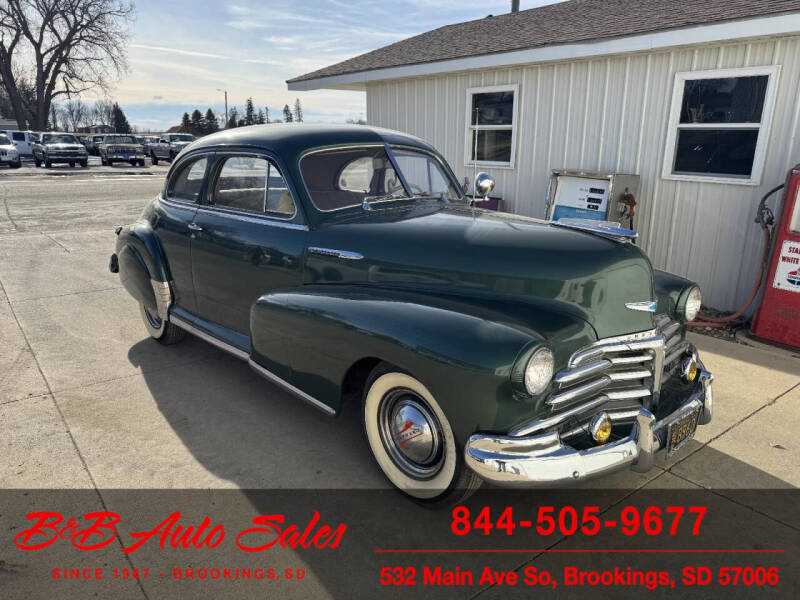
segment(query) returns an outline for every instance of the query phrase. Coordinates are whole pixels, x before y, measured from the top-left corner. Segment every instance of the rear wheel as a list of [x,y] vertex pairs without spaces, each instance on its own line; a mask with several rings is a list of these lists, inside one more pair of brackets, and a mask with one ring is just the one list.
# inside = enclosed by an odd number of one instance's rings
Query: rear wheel
[[151,152],[151,160],[153,165],[156,166],[158,165],[158,158],[155,153],[156,152]]
[[37,168],[41,167],[42,163],[43,162],[39,159],[35,157],[34,156],[34,161],[35,165]]
[[69,166],[70,168],[74,168],[75,166],[75,162],[69,162]]
[[83,168],[87,168],[88,166],[88,159],[80,162],[81,167]]
[[106,165],[110,167],[113,166],[113,160],[109,159],[106,159]]
[[15,169],[17,169],[21,167],[21,162],[22,161],[18,160],[15,162],[10,163],[10,168]]
[[145,327],[152,338],[165,345],[170,345],[180,341],[185,337],[186,331],[162,319],[150,309],[144,305],[140,305],[140,310]]
[[52,166],[52,162],[47,158],[45,158],[44,162],[44,166],[47,168],[51,168]]
[[421,503],[430,505],[447,504],[462,501],[480,487],[482,480],[467,467],[446,416],[432,395],[422,383],[413,376],[383,362],[374,369],[367,382],[363,399],[363,424],[374,458],[388,479],[400,490]]

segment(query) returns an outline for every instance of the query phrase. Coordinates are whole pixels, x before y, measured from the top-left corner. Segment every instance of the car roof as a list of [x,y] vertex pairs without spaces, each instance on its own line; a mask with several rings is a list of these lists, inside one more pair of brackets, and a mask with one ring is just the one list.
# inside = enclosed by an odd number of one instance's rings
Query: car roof
[[291,124],[273,124],[249,126],[221,131],[201,138],[192,144],[191,149],[196,150],[209,147],[228,146],[242,146],[262,148],[271,150],[282,156],[286,161],[292,163],[307,150],[328,146],[359,144],[397,144],[417,147],[435,152],[435,149],[422,140],[413,136],[392,130],[362,125],[340,124],[319,124],[293,123]]

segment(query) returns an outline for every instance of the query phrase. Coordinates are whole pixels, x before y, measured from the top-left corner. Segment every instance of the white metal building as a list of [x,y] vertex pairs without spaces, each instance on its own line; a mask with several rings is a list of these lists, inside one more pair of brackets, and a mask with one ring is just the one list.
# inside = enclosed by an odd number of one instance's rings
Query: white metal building
[[635,173],[642,177],[634,226],[655,266],[699,281],[707,305],[730,311],[746,300],[758,270],[762,239],[754,220],[756,204],[765,191],[784,181],[788,168],[800,161],[800,0],[572,0],[564,3],[443,27],[289,81],[290,90],[329,88],[366,90],[368,123],[408,132],[428,140],[442,152],[461,179],[473,176],[474,136],[478,136],[478,166],[494,175],[505,210],[543,218],[549,176],[553,169]]

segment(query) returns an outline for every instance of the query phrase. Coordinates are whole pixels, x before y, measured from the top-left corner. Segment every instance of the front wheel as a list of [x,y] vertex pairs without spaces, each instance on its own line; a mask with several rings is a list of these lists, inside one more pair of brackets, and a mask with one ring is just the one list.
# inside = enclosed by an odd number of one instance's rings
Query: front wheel
[[377,366],[368,379],[363,399],[363,424],[374,458],[387,478],[400,490],[421,503],[432,505],[455,503],[465,499],[481,486],[482,480],[466,466],[446,415],[427,388],[411,375],[384,363]]
[[145,327],[152,338],[164,345],[169,345],[174,344],[182,340],[185,336],[186,332],[182,329],[169,322],[162,319],[150,309],[144,305],[140,305],[140,311]]
[[155,152],[151,152],[151,157],[152,165],[157,166],[158,164],[158,158]]
[[49,158],[45,158],[44,163],[45,168],[49,168],[48,169],[52,167],[52,163]]

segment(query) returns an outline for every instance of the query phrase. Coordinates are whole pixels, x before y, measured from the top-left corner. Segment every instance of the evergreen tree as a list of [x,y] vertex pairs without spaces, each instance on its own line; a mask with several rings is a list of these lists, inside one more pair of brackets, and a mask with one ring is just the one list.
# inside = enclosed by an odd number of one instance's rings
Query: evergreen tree
[[301,105],[299,98],[296,98],[294,106],[294,121],[299,122],[303,122],[303,113]]
[[191,128],[191,122],[190,117],[188,112],[185,112],[183,115],[180,128],[182,132],[189,132]]
[[115,129],[115,133],[122,133],[126,134],[131,133],[131,127],[124,113],[119,104],[115,102],[112,107],[112,125]]
[[238,111],[235,106],[230,108],[229,113],[229,118],[227,123],[226,128],[236,128],[238,125]]
[[191,115],[191,132],[195,135],[202,135],[205,129],[205,125],[204,118],[201,112],[196,108]]
[[252,125],[256,123],[256,116],[253,102],[252,97],[248,97],[246,101],[244,121],[246,125]]
[[265,106],[265,123],[268,124],[271,122],[269,114],[269,107],[267,106]]
[[287,103],[283,108],[284,120],[287,124],[293,121],[293,115],[291,110],[288,105]]
[[262,109],[259,109],[256,118],[256,123],[259,124],[265,124],[265,117],[264,113]]
[[204,133],[209,134],[213,133],[219,130],[219,126],[216,115],[211,108],[208,108],[204,117],[205,125]]

